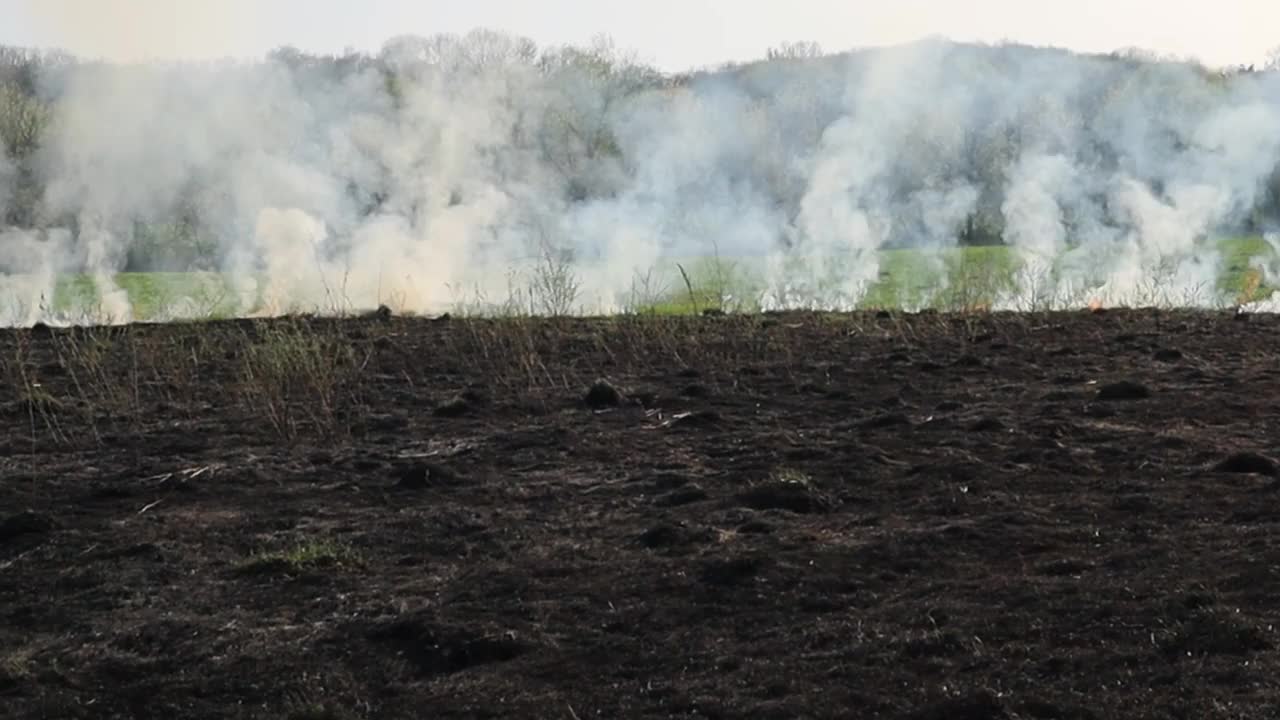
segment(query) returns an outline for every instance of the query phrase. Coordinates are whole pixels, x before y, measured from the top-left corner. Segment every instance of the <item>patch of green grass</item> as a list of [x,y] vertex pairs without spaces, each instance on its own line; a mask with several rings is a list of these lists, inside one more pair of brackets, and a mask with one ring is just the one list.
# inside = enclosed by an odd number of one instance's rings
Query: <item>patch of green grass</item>
[[[996,295],[1013,287],[1017,265],[1013,253],[1006,247],[972,247],[935,250],[889,249],[878,253],[878,273],[858,302],[859,309],[918,307],[925,306],[962,307],[993,302]],[[657,300],[631,309],[642,314],[683,315],[713,309],[735,312],[756,312],[770,293],[780,290],[769,286],[766,262],[760,259],[691,258],[662,264],[659,268],[667,292]],[[794,258],[796,275],[820,267],[827,276],[805,283],[819,305],[839,299],[844,280],[838,262],[811,258]]]
[[879,280],[869,288],[860,305],[864,308],[910,308],[933,306],[949,309],[972,309],[993,304],[1000,293],[1013,289],[1018,265],[1014,254],[1008,247],[969,247],[927,251],[908,249],[895,249],[882,252]]
[[1259,262],[1274,267],[1280,259],[1276,254],[1275,249],[1261,237],[1247,237],[1219,240],[1218,247],[1223,259],[1218,279],[1219,289],[1226,293],[1238,296],[1243,300],[1262,300],[1271,296],[1278,288],[1267,283],[1265,275],[1254,266]]
[[638,273],[628,296],[627,312],[650,315],[690,315],[711,310],[730,312],[754,312],[760,310],[760,301],[767,289],[763,267],[758,258],[728,258],[712,256],[665,257],[644,273]]
[[[1028,297],[1029,304],[1049,304],[1064,299],[1053,295],[1052,287],[1067,274],[1069,262],[1073,273],[1088,273],[1088,263],[1097,259],[1089,256],[1058,257],[1048,269],[1038,272],[1024,266],[1014,250],[1003,245],[925,250],[913,249],[888,249],[878,253],[878,275],[858,301],[858,309],[933,308],[952,311],[987,309],[1010,293],[1032,283],[1045,286],[1045,296]],[[1217,293],[1229,300],[1263,300],[1277,289],[1265,283],[1264,274],[1255,267],[1260,261],[1280,272],[1280,258],[1261,236],[1213,240],[1222,259],[1216,287],[1204,289],[1207,296]],[[697,273],[689,271],[694,287],[692,298],[686,287],[668,293],[664,299],[639,310],[661,314],[688,314],[714,306],[713,298],[719,293],[711,291],[705,277],[727,277],[731,281],[712,287],[726,295],[758,300],[767,289],[762,263],[736,259],[731,267],[716,274],[705,267],[714,260],[704,259]],[[812,267],[835,267],[835,263],[806,261],[798,265]],[[1152,278],[1153,301],[1163,279]],[[818,282],[816,289],[821,296],[831,289]],[[740,309],[758,309],[758,301]]]
[[0,657],[0,681],[7,679],[13,681],[29,678],[32,673],[32,655],[30,651],[19,650]]
[[302,542],[282,550],[258,553],[252,556],[240,566],[240,570],[247,574],[297,574],[327,570],[351,569],[362,565],[362,558],[353,548],[337,541],[325,539]]
[[[234,278],[230,275],[215,273],[156,272],[152,273],[119,273],[111,279],[127,295],[134,319],[142,321],[165,320],[176,316],[209,319],[229,318],[251,309],[244,307],[234,289]],[[100,280],[90,275],[72,275],[59,278],[49,309],[58,314],[93,319],[101,313],[103,292]]]

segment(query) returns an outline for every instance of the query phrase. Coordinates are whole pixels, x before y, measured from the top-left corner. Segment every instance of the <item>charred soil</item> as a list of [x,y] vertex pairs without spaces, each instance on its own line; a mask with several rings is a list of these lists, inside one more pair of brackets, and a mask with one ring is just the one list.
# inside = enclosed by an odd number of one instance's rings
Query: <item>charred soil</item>
[[1117,311],[1031,315],[780,315],[579,320],[288,319],[3,333],[0,342],[0,716],[6,718],[850,718],[1087,719],[1280,717],[1280,488],[1273,458],[1280,457],[1280,318],[1185,312]]

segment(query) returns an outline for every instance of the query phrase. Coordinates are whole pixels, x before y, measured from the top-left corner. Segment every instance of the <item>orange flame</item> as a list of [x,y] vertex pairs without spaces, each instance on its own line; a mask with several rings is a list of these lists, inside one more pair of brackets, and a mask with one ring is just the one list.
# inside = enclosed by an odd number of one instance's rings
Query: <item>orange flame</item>
[[1098,298],[1093,298],[1088,302],[1088,306],[1089,310],[1093,312],[1097,312],[1103,309],[1103,305],[1102,301]]

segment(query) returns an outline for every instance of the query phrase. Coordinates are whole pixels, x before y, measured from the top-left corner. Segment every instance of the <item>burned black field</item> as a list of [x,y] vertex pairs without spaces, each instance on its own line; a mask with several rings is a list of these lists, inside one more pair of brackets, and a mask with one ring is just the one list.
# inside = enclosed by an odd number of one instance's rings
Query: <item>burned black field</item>
[[1280,453],[1280,318],[1192,312],[1116,311],[1031,315],[783,315],[583,320],[296,319],[4,332],[0,345],[0,718],[867,718],[964,719],[1259,718],[1280,716],[1280,473],[1270,458]]

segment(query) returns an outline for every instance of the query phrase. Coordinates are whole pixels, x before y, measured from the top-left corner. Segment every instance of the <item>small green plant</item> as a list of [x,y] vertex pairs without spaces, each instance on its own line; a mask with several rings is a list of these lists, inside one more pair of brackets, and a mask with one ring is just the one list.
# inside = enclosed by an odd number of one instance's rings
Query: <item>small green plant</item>
[[812,478],[807,474],[800,471],[788,468],[784,468],[778,470],[773,473],[772,478],[775,482],[809,487],[812,483]]
[[337,541],[324,539],[303,542],[281,550],[258,553],[250,557],[241,567],[242,572],[253,574],[278,572],[294,574],[324,570],[336,570],[353,568],[361,565],[363,561],[359,553],[349,546]]
[[18,680],[27,678],[32,675],[32,652],[28,650],[18,650],[0,657],[0,685],[6,677],[10,680]]

